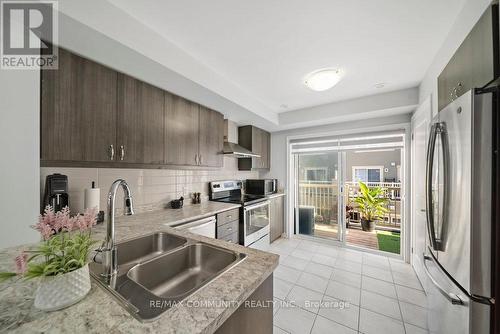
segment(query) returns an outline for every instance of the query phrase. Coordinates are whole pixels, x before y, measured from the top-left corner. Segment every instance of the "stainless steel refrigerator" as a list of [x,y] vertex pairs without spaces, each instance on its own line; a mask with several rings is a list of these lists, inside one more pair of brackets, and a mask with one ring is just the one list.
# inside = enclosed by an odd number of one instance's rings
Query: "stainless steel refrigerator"
[[473,333],[471,334],[490,333],[490,314],[493,301],[492,294],[492,195],[493,155],[492,151],[493,115],[496,103],[494,93],[489,93],[471,90],[441,110],[433,120],[428,144],[426,189],[428,242],[424,256],[424,266],[427,276],[425,287],[428,298],[428,325],[431,333],[448,334]]

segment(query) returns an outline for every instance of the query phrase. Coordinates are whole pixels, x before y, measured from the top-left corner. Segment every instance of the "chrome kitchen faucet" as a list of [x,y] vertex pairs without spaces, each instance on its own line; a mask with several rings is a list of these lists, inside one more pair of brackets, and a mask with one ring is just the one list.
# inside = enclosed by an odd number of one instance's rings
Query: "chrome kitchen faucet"
[[122,179],[119,179],[114,181],[109,190],[107,201],[107,224],[105,241],[99,250],[101,257],[103,268],[102,276],[107,277],[111,277],[117,273],[117,249],[115,243],[115,222],[114,211],[116,192],[121,185],[125,195],[124,200],[124,215],[133,215],[134,213],[132,197],[130,189],[126,181]]

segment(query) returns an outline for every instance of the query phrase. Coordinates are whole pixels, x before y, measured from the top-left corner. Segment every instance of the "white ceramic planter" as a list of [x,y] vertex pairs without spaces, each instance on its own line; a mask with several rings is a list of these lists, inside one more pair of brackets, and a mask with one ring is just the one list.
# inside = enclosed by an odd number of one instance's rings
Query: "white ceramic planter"
[[37,290],[35,298],[34,306],[38,309],[46,311],[55,311],[67,307],[76,303],[85,297],[91,288],[90,278],[88,264],[87,265],[77,270],[65,274],[52,277],[43,277]]

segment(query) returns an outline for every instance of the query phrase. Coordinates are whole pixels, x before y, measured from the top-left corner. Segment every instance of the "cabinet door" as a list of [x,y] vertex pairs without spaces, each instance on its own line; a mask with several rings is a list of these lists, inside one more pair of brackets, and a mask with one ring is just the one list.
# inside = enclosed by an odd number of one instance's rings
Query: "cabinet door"
[[87,161],[102,162],[111,160],[110,146],[116,147],[116,99],[117,72],[86,59],[70,53],[63,49],[59,49],[59,70],[41,70],[41,159],[53,161]]
[[125,162],[147,164],[162,164],[164,161],[164,127],[165,123],[164,110],[164,92],[160,89],[125,75],[120,74],[118,80],[118,98],[117,147],[116,160]]
[[494,75],[493,18],[492,7],[489,7],[462,43],[453,56],[438,78],[438,110],[442,109],[454,100],[462,95],[471,89],[484,86],[489,82],[494,79]]
[[270,133],[265,131],[261,130],[261,138],[262,144],[261,142],[262,147],[261,152],[261,168],[268,169],[270,168]]
[[279,196],[271,199],[270,202],[270,211],[271,216],[270,237],[271,242],[277,239],[281,236],[284,231],[284,213],[283,196]]
[[262,130],[258,128],[254,127],[252,127],[252,152],[261,156],[252,158],[252,168],[262,168],[263,157],[262,156]]
[[220,113],[200,105],[199,118],[199,162],[201,166],[218,167],[223,167],[223,156],[222,154],[224,137],[224,117]]
[[470,44],[469,48],[471,55],[470,74],[471,72],[471,86],[476,87],[482,87],[495,78],[494,67],[494,51],[493,42],[494,38],[493,27],[493,14],[494,6],[490,6],[486,12],[482,16],[479,21],[474,27],[468,37],[469,43]]
[[181,97],[169,93],[165,93],[165,106],[166,110],[165,119],[165,163],[171,165],[198,165],[199,123],[199,109],[198,105]]

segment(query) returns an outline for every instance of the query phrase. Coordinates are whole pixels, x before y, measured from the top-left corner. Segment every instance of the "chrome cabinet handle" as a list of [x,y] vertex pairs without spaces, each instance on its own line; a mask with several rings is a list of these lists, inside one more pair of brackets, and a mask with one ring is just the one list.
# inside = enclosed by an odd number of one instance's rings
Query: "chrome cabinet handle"
[[198,161],[198,154],[195,154],[195,164],[198,165],[199,164]]
[[429,271],[427,266],[426,261],[433,261],[433,260],[430,255],[425,255],[425,252],[423,255],[423,260],[424,258],[423,264],[424,270],[429,279],[432,283],[444,297],[454,305],[463,305],[464,303],[463,301],[458,295],[445,291],[439,284],[432,276]]
[[124,159],[125,153],[125,149],[123,145],[121,145],[120,148],[120,160],[123,161]]
[[115,151],[114,150],[114,146],[111,144],[109,147],[108,152],[109,158],[110,160],[114,160]]
[[202,163],[202,156],[203,155],[199,154],[199,165],[203,164]]

